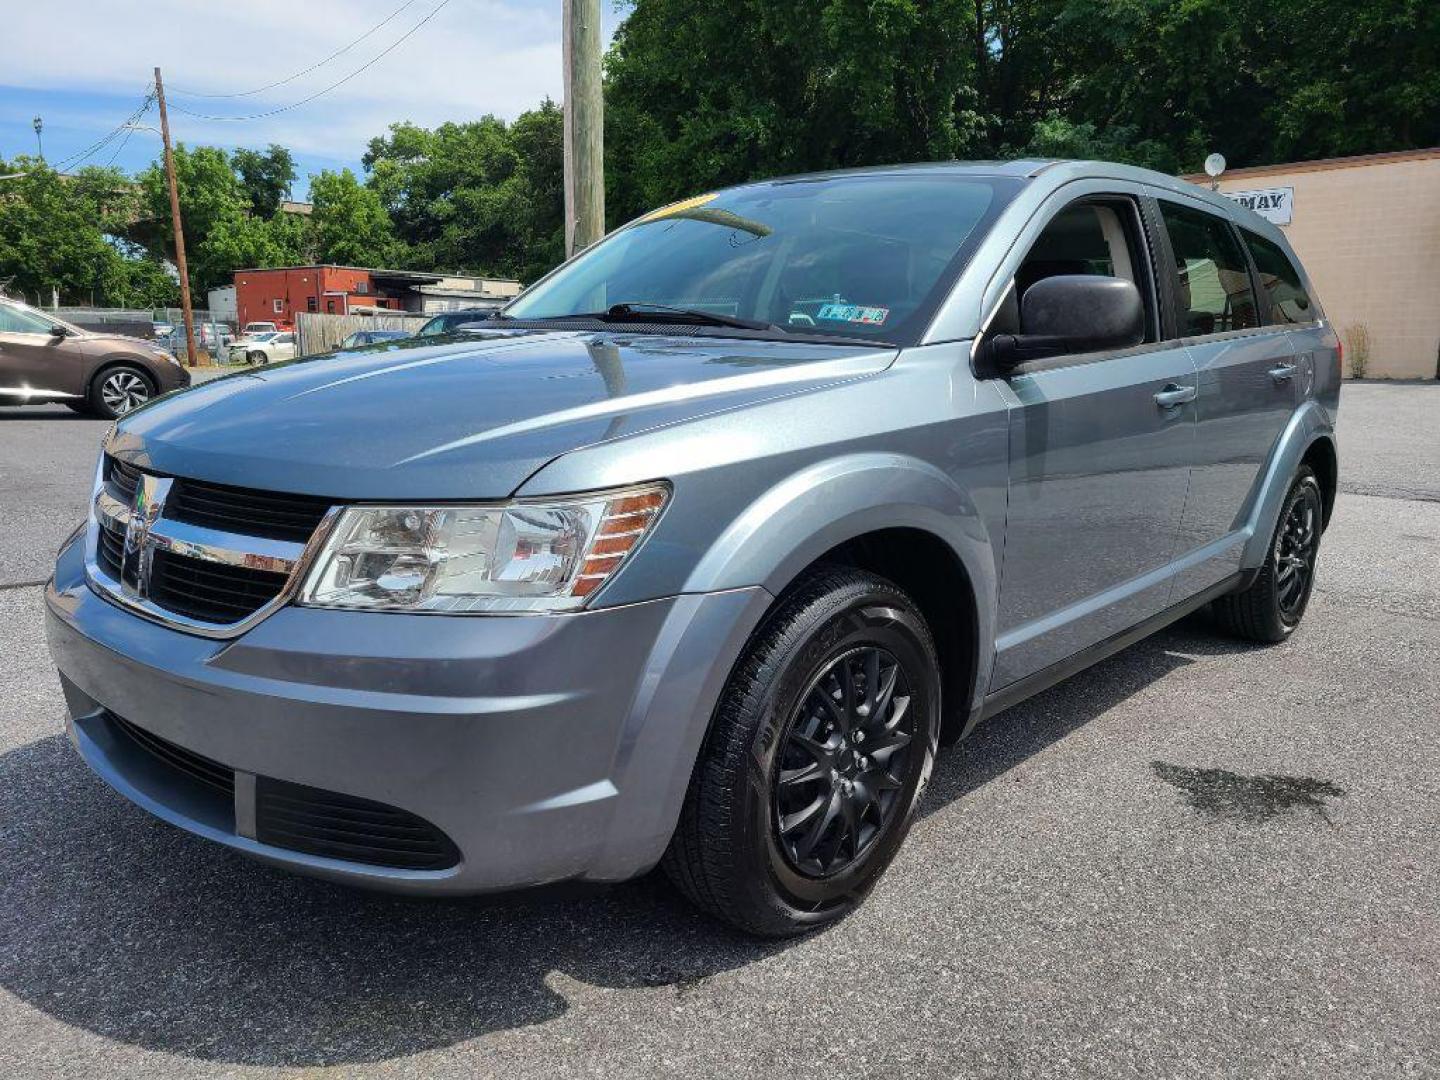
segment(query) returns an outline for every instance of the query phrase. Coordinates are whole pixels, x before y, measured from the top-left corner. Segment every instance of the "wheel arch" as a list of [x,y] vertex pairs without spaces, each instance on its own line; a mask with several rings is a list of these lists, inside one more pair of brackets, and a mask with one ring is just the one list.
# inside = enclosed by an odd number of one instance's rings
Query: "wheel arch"
[[1322,525],[1327,528],[1332,516],[1338,489],[1338,456],[1333,438],[1322,435],[1314,439],[1304,453],[1301,463],[1310,466],[1316,474],[1321,490],[1323,510]]
[[106,355],[97,361],[85,384],[85,397],[89,401],[103,375],[116,368],[122,366],[130,368],[140,373],[149,385],[153,396],[160,393],[159,381],[142,361],[132,355],[123,353]]
[[908,594],[919,609],[933,635],[940,667],[942,712],[941,742],[949,745],[966,733],[981,660],[976,651],[978,606],[970,577],[957,553],[936,534],[912,527],[891,527],[858,535],[831,549],[802,571],[797,581],[821,565],[840,565],[868,571],[893,582]]
[[809,570],[827,563],[854,566],[889,578],[911,595],[931,626],[941,658],[946,741],[952,741],[968,731],[978,713],[993,647],[997,563],[984,519],[969,494],[946,474],[919,459],[893,454],[858,454],[822,463],[792,476],[758,497],[720,536],[691,572],[685,591],[706,592],[761,584],[773,597],[782,598]]
[[1314,468],[1320,481],[1324,505],[1324,523],[1328,525],[1338,484],[1338,458],[1332,425],[1328,415],[1318,403],[1309,401],[1296,411],[1278,441],[1244,518],[1248,537],[1241,559],[1241,567],[1249,571],[1260,567],[1266,556],[1280,510],[1295,473],[1303,463]]

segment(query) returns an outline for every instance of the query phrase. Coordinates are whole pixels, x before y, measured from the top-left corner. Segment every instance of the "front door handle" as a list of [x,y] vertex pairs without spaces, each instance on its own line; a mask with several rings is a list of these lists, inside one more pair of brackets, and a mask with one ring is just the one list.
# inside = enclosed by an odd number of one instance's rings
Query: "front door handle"
[[1277,383],[1282,383],[1293,378],[1296,372],[1297,368],[1295,364],[1286,362],[1269,369],[1269,376]]
[[1196,386],[1182,386],[1172,383],[1154,395],[1155,402],[1162,408],[1172,408],[1195,400],[1199,394]]

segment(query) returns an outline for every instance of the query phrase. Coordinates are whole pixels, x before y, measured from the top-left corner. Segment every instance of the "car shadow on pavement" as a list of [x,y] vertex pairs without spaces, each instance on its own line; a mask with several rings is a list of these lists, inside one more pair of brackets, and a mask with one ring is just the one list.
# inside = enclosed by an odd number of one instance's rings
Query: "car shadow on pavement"
[[[691,910],[657,875],[610,889],[557,889],[497,898],[428,900],[365,893],[268,869],[154,820],[103,786],[58,733],[0,756],[0,987],[66,1024],[149,1050],[236,1064],[304,1066],[382,1061],[556,1018],[589,986],[681,996],[707,977],[755,962],[798,943],[755,942]],[[961,798],[1190,660],[1183,628],[1142,644],[985,724],[963,747],[942,754],[925,806],[928,811]]]

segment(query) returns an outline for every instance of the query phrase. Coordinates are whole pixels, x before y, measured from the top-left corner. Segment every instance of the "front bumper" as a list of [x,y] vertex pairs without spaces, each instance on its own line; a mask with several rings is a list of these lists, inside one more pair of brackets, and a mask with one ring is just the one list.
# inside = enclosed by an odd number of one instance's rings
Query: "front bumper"
[[[619,881],[652,867],[668,844],[706,725],[730,668],[771,598],[761,588],[691,595],[562,616],[460,617],[282,609],[238,639],[219,641],[195,637],[149,622],[100,598],[85,584],[79,543],[62,548],[47,596],[48,639],[67,697],[69,736],[92,768],[123,795],[165,820],[265,861],[336,880],[401,891],[449,893],[481,892],[569,879]],[[458,864],[439,870],[401,869],[300,852],[254,838],[254,777],[283,781],[386,804],[422,818],[444,832],[460,851]],[[118,738],[115,718],[235,772],[234,812],[217,812],[216,801],[196,798],[194,785]]]

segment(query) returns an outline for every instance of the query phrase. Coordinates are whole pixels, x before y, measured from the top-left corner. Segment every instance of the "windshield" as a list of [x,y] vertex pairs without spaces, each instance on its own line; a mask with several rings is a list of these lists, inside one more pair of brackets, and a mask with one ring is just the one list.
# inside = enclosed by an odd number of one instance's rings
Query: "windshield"
[[600,313],[616,304],[657,305],[776,325],[793,332],[867,338],[904,344],[915,342],[994,218],[1018,189],[1020,181],[931,171],[908,173],[856,174],[762,183],[703,196],[666,207],[611,235],[510,304],[503,313],[512,318],[542,319]]
[[267,342],[279,336],[276,332],[252,332],[249,336],[252,342]]

